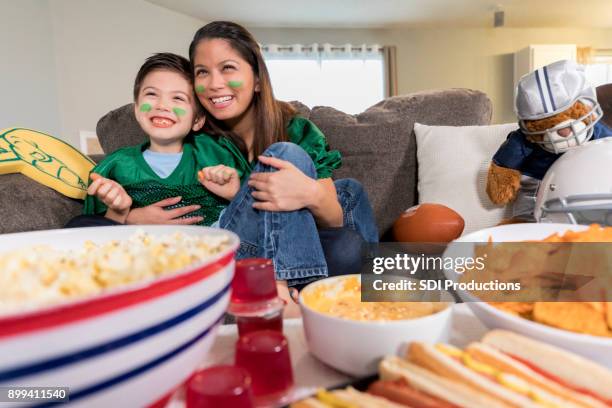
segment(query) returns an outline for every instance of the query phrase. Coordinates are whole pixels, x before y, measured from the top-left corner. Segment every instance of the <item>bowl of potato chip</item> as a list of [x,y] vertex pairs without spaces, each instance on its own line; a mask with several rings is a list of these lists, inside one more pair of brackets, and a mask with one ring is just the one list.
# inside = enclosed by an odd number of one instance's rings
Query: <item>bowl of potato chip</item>
[[0,387],[48,386],[69,387],[69,402],[89,406],[150,406],[162,402],[196,370],[211,346],[228,304],[234,268],[234,253],[239,244],[238,236],[222,230],[195,226],[114,226],[43,231],[0,235],[0,378]]
[[504,282],[522,282],[522,291],[516,291],[515,297],[507,291],[499,291],[494,294],[475,291],[458,291],[459,296],[466,302],[477,317],[488,327],[511,330],[567,349],[598,361],[612,368],[612,302],[607,301],[611,292],[606,282],[612,282],[612,227],[607,227],[564,224],[511,224],[484,229],[461,237],[450,245],[444,256],[453,257],[470,252],[475,257],[486,253],[488,267],[480,271],[474,270],[461,274],[449,270],[445,271],[447,278],[456,281],[469,281],[475,279],[487,281],[498,279]]

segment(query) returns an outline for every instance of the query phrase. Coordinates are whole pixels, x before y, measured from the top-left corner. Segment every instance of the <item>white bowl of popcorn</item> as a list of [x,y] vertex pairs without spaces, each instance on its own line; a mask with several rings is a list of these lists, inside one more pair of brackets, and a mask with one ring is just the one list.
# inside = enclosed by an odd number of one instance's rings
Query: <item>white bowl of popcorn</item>
[[71,403],[84,406],[147,406],[167,398],[202,362],[213,341],[217,325],[223,317],[229,301],[231,280],[234,272],[234,253],[239,244],[238,236],[226,231],[195,226],[118,226],[44,231],[0,235],[0,378],[0,387],[41,386],[69,387]]

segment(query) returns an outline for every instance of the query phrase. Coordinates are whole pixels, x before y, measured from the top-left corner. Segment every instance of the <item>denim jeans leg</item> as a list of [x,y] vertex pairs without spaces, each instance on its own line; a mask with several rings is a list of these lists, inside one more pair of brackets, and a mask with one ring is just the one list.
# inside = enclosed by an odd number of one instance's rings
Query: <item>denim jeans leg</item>
[[[314,277],[327,277],[328,271],[314,218],[311,212],[306,209],[291,211],[262,211],[254,209],[252,205],[255,201],[251,193],[253,189],[245,182],[220,219],[220,226],[236,233],[242,241],[237,256],[239,258],[258,256],[273,259],[277,279],[295,282],[310,280]],[[309,177],[316,178],[316,172],[313,161],[302,148],[293,143],[281,142],[272,145],[264,151],[263,155],[289,161]],[[276,169],[258,162],[252,172],[274,172]]]
[[364,254],[365,242],[362,236],[355,230],[345,227],[339,228],[324,228],[319,230],[319,235],[328,267],[329,276],[336,276],[340,275],[360,273],[364,260]]
[[352,229],[360,233],[363,238],[367,243],[377,244],[379,235],[378,230],[371,205],[366,192],[360,182],[354,179],[348,178],[336,180],[334,183],[336,187],[338,199],[343,209],[344,227]]

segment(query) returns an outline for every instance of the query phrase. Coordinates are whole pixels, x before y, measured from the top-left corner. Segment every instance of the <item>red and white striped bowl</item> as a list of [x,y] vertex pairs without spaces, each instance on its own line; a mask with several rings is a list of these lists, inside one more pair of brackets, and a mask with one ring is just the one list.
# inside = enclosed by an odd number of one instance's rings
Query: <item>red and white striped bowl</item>
[[96,296],[10,315],[0,315],[0,386],[53,386],[70,388],[70,401],[76,406],[99,407],[140,407],[154,404],[167,396],[190,376],[204,358],[214,339],[217,326],[222,319],[229,302],[231,281],[234,273],[234,254],[239,244],[238,236],[226,231],[195,226],[118,226],[45,231],[0,235],[0,251],[4,255],[12,249],[39,244],[48,244],[61,249],[82,247],[83,241],[104,242],[114,239],[125,239],[140,229],[157,237],[177,232],[192,235],[213,235],[224,234],[230,237],[229,248],[207,261],[192,266],[178,273],[144,283],[129,286]]

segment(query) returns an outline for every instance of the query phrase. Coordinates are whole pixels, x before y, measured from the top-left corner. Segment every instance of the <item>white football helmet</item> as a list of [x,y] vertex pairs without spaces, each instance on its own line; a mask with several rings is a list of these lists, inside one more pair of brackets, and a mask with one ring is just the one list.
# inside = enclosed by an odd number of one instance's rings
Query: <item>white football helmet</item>
[[535,217],[538,222],[551,222],[581,224],[587,224],[598,223],[604,225],[612,225],[612,138],[603,138],[586,143],[567,152],[554,162],[544,177],[538,189],[535,207]]
[[[540,68],[522,77],[517,86],[515,96],[515,109],[522,132],[526,135],[541,137],[541,141],[534,141],[545,150],[556,154],[565,152],[590,140],[593,134],[593,127],[602,117],[603,113],[597,101],[595,90],[587,83],[584,67],[568,60],[562,60]],[[525,121],[537,120],[551,117],[568,109],[578,101],[590,108],[588,112],[578,119],[564,121],[552,128],[535,132],[528,131],[525,125]]]

